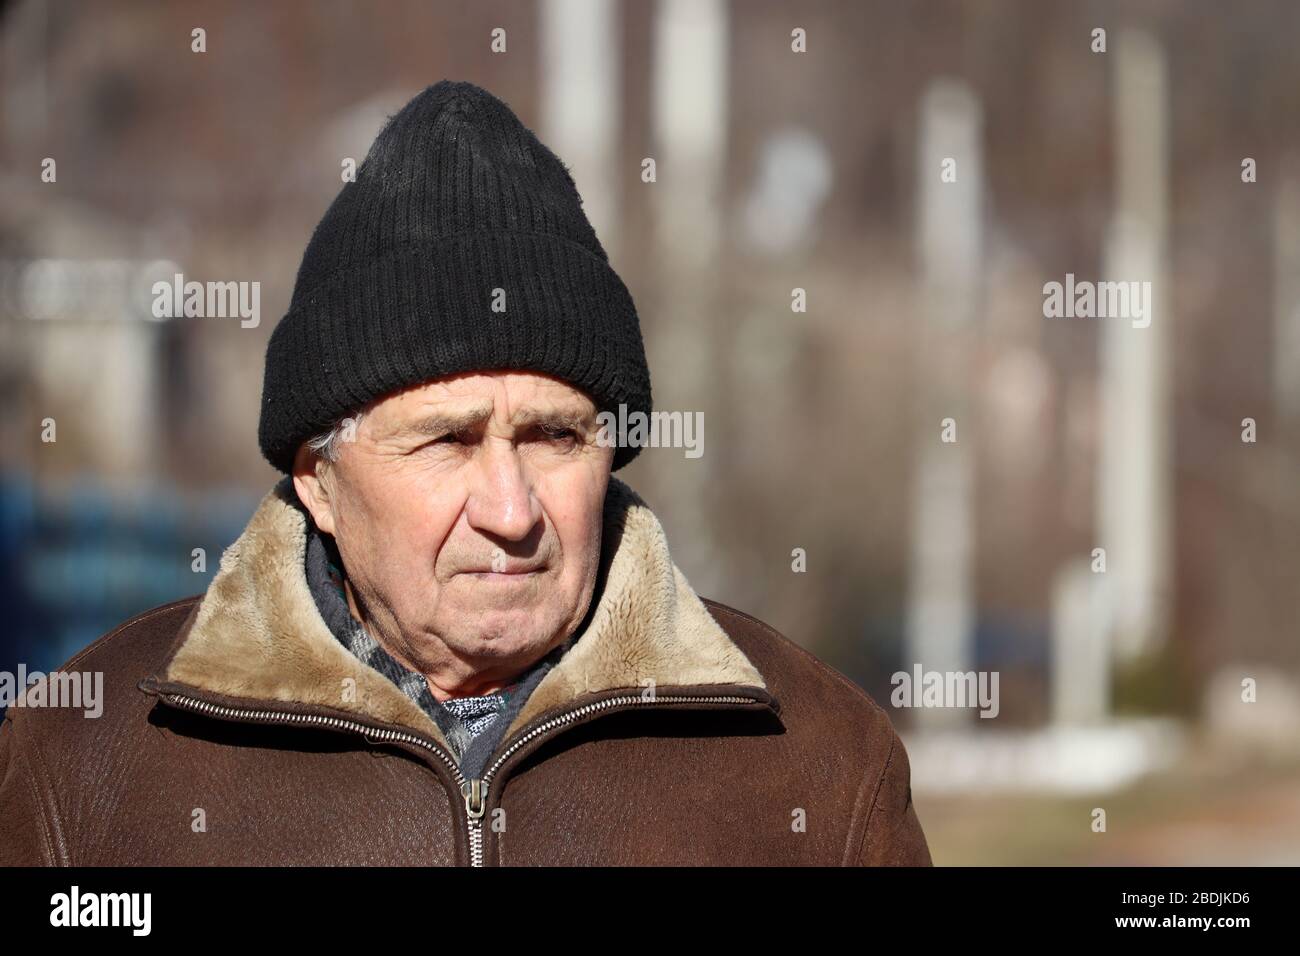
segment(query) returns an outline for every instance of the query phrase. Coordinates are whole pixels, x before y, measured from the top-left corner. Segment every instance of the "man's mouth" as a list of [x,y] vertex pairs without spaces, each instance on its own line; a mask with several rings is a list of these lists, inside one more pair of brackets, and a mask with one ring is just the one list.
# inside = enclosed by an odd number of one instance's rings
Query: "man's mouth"
[[499,572],[468,572],[467,576],[476,583],[492,588],[501,587],[506,588],[526,584],[531,582],[541,575],[541,571],[507,573]]
[[483,569],[468,571],[462,573],[475,579],[490,580],[524,579],[542,573],[546,568],[540,567],[506,567],[500,570]]

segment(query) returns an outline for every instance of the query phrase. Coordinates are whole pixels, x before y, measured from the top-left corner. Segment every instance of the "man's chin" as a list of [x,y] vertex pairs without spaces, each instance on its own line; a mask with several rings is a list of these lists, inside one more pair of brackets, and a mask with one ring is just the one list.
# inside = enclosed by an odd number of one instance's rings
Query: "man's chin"
[[460,614],[453,632],[456,636],[455,649],[462,654],[503,659],[526,654],[530,649],[546,645],[550,639],[544,618],[538,614],[536,608],[530,605],[525,607],[508,608],[479,607]]

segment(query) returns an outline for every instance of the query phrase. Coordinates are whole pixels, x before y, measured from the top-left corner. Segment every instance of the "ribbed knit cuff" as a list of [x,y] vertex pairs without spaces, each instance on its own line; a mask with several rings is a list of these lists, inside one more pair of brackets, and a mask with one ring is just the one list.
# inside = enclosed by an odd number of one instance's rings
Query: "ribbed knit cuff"
[[[334,274],[302,296],[275,329],[269,344],[259,441],[268,460],[288,475],[300,443],[371,400],[409,385],[460,372],[508,369],[537,371],[561,377],[588,393],[599,410],[616,411],[620,403],[649,415],[652,401],[637,313],[628,290],[609,264],[576,242],[552,235],[474,232],[404,247]],[[616,470],[634,459],[640,447],[616,447],[612,469]],[[493,312],[494,289],[504,289],[504,311]]]

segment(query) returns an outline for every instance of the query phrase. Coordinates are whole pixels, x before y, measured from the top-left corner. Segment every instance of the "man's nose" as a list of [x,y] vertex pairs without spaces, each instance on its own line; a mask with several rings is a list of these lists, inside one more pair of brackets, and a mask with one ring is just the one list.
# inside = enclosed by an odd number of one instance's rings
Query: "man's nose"
[[507,442],[504,447],[486,441],[480,450],[476,476],[468,498],[466,513],[469,524],[479,531],[515,541],[525,538],[541,518],[541,507],[532,492],[532,485],[517,452]]

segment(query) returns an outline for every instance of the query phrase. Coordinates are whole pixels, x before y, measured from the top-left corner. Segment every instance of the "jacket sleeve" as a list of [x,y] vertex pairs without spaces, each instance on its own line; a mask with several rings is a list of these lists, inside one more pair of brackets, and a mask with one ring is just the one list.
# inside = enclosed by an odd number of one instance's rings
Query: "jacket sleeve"
[[55,863],[53,850],[52,827],[39,796],[40,786],[32,772],[22,747],[21,730],[15,726],[14,708],[10,708],[0,723],[0,866],[49,866]]
[[910,782],[910,763],[901,739],[891,727],[891,746],[870,808],[862,842],[854,863],[861,866],[933,866],[929,849],[912,801]]

